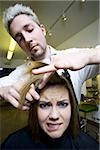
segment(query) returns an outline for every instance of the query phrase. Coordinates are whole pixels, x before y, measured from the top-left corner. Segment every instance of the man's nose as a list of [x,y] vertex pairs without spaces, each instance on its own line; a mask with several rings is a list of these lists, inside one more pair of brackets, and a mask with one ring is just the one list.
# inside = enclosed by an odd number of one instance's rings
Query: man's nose
[[49,117],[50,120],[54,120],[54,121],[59,119],[59,113],[56,107],[53,107],[50,112]]
[[31,35],[30,35],[27,33],[23,32],[23,35],[25,42],[29,42],[33,40],[32,39]]

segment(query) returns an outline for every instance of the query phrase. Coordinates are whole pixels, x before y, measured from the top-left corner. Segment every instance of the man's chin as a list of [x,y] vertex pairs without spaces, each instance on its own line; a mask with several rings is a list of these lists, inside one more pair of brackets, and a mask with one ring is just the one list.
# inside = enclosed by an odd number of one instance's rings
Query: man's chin
[[36,61],[44,59],[44,55],[43,54],[39,55],[40,54],[36,55],[31,55],[32,60],[36,60]]

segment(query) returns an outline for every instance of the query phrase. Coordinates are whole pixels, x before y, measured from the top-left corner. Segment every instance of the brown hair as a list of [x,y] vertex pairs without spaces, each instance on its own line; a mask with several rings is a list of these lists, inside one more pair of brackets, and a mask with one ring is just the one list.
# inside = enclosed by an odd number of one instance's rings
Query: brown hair
[[[68,133],[73,137],[71,138],[75,138],[77,134],[79,128],[79,124],[78,109],[77,101],[74,90],[73,91],[73,86],[72,86],[70,78],[67,76],[66,78],[64,74],[61,78],[57,73],[54,73],[49,80],[46,85],[42,90],[38,91],[40,94],[41,92],[45,87],[49,87],[51,85],[57,85],[55,84],[65,85],[69,92],[70,101],[71,107],[71,117],[69,125],[67,129],[66,128],[67,132]],[[35,101],[37,102],[32,103],[29,111],[29,116],[28,125],[30,132],[31,130],[32,135],[35,140],[39,140],[39,128],[40,128],[39,126],[37,112],[38,101]]]

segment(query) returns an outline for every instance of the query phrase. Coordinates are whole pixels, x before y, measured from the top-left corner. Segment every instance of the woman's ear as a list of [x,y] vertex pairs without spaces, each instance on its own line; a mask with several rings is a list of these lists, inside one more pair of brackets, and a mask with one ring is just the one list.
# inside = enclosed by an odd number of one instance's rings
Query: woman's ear
[[44,35],[46,36],[46,30],[43,24],[40,24],[40,27]]

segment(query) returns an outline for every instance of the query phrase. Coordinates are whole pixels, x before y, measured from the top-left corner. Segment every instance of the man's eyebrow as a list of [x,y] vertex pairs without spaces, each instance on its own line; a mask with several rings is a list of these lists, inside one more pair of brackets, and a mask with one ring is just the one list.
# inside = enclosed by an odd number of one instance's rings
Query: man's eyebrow
[[29,26],[31,24],[26,24],[26,26],[25,24],[23,28],[25,28]]
[[[19,31],[17,34],[16,32],[15,39],[17,38],[18,35],[19,37],[21,34]],[[24,30],[26,28],[31,24],[27,24],[23,26]]]

